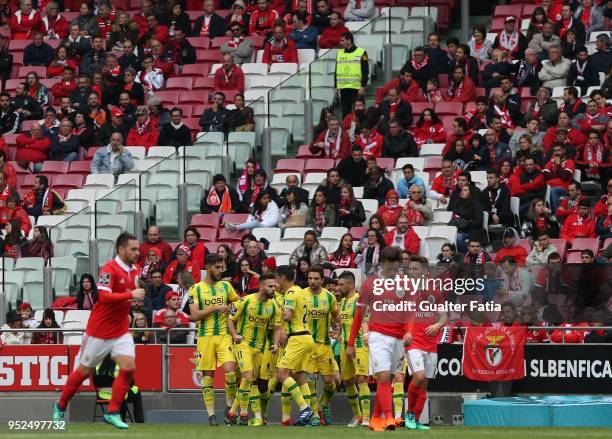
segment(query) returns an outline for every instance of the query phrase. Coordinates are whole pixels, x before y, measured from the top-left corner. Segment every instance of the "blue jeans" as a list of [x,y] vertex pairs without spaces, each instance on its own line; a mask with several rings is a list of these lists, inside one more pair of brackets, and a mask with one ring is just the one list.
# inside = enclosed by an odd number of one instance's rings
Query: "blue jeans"
[[559,206],[561,197],[568,196],[568,192],[565,188],[561,187],[551,187],[550,194],[551,211],[552,210],[553,214]]
[[456,238],[456,243],[457,253],[461,255],[463,255],[466,253],[468,249],[466,241],[469,237],[469,233],[463,232],[458,232]]
[[63,161],[66,162],[78,161],[78,154],[75,152],[71,152],[65,157]]

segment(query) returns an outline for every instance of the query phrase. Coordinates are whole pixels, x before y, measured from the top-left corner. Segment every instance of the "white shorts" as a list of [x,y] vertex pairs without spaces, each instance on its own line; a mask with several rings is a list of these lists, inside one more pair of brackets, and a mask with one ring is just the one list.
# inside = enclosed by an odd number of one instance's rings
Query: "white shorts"
[[120,355],[135,358],[135,348],[133,338],[129,332],[117,338],[111,339],[102,339],[84,334],[81,347],[75,361],[75,368],[79,363],[90,368],[94,368],[101,364],[105,357],[110,353],[112,358]]
[[431,379],[435,377],[437,370],[437,365],[438,355],[434,352],[429,352],[417,349],[411,349],[406,352],[407,367],[410,375],[413,375],[415,372],[424,371],[426,377]]
[[401,373],[403,370],[404,350],[403,341],[387,335],[382,334],[377,332],[371,331],[369,335],[369,340],[368,344],[369,352],[369,366],[371,375],[381,372]]

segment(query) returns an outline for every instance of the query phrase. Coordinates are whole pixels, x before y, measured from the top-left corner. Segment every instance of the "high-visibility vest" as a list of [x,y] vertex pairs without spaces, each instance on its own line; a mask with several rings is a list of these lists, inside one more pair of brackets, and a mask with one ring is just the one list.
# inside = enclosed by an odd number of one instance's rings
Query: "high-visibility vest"
[[353,52],[349,53],[342,49],[337,52],[336,78],[337,89],[359,89],[361,85],[362,74],[361,69],[361,60],[365,52],[366,51],[362,48],[357,47]]

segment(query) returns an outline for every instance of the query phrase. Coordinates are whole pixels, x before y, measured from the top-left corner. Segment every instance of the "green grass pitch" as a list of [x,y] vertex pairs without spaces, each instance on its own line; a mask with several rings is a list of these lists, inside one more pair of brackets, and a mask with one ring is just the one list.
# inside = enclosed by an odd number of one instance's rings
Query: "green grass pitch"
[[[258,428],[248,427],[209,427],[205,425],[155,424],[146,424],[130,425],[129,430],[119,430],[105,424],[77,423],[69,425],[69,430],[57,435],[63,438],[85,438],[89,439],[102,438],[155,438],[201,439],[206,436],[218,439],[284,439],[289,436],[293,439],[331,437],[335,439],[382,436],[404,437],[408,436],[432,439],[472,439],[476,438],[515,439],[535,438],[570,439],[611,438],[612,429],[596,428],[485,428],[463,427],[434,427],[429,431],[409,431],[404,428],[391,432],[375,433],[363,428],[349,428],[342,426],[318,427],[281,427],[272,425]],[[44,437],[45,433],[31,431],[29,432],[14,432],[0,435],[5,438],[15,436],[22,438],[37,438]]]

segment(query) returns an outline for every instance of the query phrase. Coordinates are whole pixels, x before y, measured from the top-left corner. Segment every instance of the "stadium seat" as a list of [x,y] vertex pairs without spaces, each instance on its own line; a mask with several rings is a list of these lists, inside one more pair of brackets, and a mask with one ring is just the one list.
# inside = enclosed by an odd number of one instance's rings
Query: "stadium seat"
[[68,296],[70,292],[70,288],[73,283],[77,268],[77,258],[70,256],[63,257],[55,257],[51,258],[50,263],[53,275],[53,287],[56,297]]
[[419,171],[424,171],[425,165],[425,159],[421,157],[402,157],[397,160],[395,165],[395,169],[400,169],[406,164],[412,164],[415,169]]
[[592,251],[597,256],[599,249],[599,239],[595,238],[575,238],[571,243],[571,247],[568,252],[578,252],[582,250],[588,249]]
[[339,240],[344,234],[348,233],[348,229],[344,227],[335,227],[329,226],[331,227],[324,227],[320,236],[320,238],[335,238],[333,239]]
[[38,257],[25,257],[16,259],[14,268],[12,269],[15,271],[42,271],[45,264],[45,259]]
[[301,159],[279,159],[274,169],[274,173],[288,173],[292,172],[303,173],[305,165],[305,161]]
[[187,39],[192,45],[196,50],[199,49],[209,49],[210,45],[210,41],[208,37],[188,37]]
[[334,167],[334,159],[308,159],[304,167],[304,173],[307,174],[313,172],[327,172],[329,169]]
[[23,300],[31,304],[33,309],[44,309],[44,289],[43,272],[41,268],[40,272],[34,270],[25,272],[24,276],[23,291]]
[[29,73],[33,72],[37,73],[39,78],[42,79],[47,78],[47,68],[43,66],[20,66],[18,72],[18,78],[26,78]]
[[304,183],[302,183],[302,187],[307,190],[313,190],[317,188],[321,184],[322,180],[326,178],[326,173],[314,172],[305,175]]
[[[273,256],[277,257],[281,255],[290,255],[294,251],[296,247],[293,242],[289,241],[279,241],[275,242],[271,242],[266,252],[269,256]],[[291,229],[286,229],[289,230]]]
[[454,116],[461,116],[463,113],[463,104],[459,102],[439,102],[435,104],[434,111],[440,116],[450,115]]
[[[68,171],[70,163],[61,161],[44,161],[41,171],[41,174],[47,175],[60,174],[66,174]],[[90,172],[90,170],[87,171]],[[71,162],[74,163],[76,162]]]
[[272,181],[269,185],[273,188],[279,193],[286,187],[286,178],[291,175],[297,177],[299,183],[301,180],[301,175],[297,172],[283,172],[281,173],[277,173],[273,174]]
[[212,213],[208,214],[197,214],[192,216],[191,220],[191,224],[198,227],[209,227],[215,229],[219,227],[219,223],[220,219],[218,213]]
[[197,229],[200,234],[200,238],[199,238],[201,241],[212,242],[216,241],[217,237],[217,229],[213,228],[203,227],[197,227]]
[[277,242],[281,240],[281,229],[277,227],[259,227],[252,230],[253,235],[259,240],[264,238],[270,242]]
[[188,77],[169,77],[165,84],[165,88],[168,90],[184,90],[191,91],[193,82],[192,78]]
[[[80,174],[87,177],[91,172],[91,163],[88,161],[74,161],[69,163],[68,173],[73,174]],[[49,162],[45,162],[45,164],[47,163]],[[62,163],[64,162],[59,162]]]
[[103,189],[110,189],[114,187],[114,175],[110,174],[91,174],[87,176],[85,184],[83,187],[85,189],[92,189],[96,190]]

